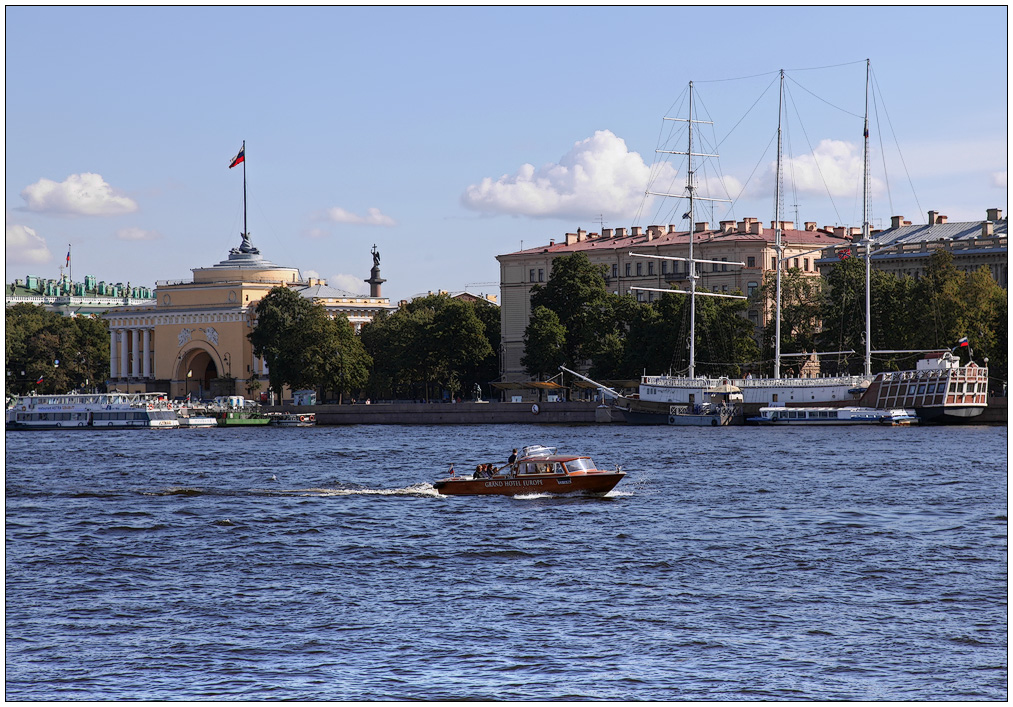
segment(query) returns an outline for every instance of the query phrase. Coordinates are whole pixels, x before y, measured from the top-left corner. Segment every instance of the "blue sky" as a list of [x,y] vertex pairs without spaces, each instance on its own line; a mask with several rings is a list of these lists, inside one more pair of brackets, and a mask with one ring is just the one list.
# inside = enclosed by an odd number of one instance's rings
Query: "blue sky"
[[[687,227],[678,205],[643,200],[651,172],[681,188],[685,175],[679,157],[655,166],[660,137],[675,125],[662,117],[685,117],[686,86],[693,80],[697,118],[715,121],[698,129],[700,145],[720,152],[697,173],[701,189],[723,187],[735,202],[697,215],[697,220],[774,219],[771,141],[777,129],[777,70],[787,70],[788,118],[785,122],[785,218],[827,225],[859,225],[865,58],[872,61],[872,222],[887,227],[892,214],[923,224],[930,209],[956,220],[982,220],[988,207],[1007,208],[1007,11],[1005,7],[737,7],[425,7],[288,8],[6,7],[6,281],[29,274],[55,278],[72,243],[74,277],[147,284],[191,277],[190,269],[219,263],[241,239],[243,173],[227,164],[246,140],[250,238],[266,257],[351,291],[366,292],[373,244],[380,252],[385,295],[395,301],[437,289],[498,293],[498,255],[545,243],[570,231],[661,223]],[[684,133],[670,149],[684,149]]]

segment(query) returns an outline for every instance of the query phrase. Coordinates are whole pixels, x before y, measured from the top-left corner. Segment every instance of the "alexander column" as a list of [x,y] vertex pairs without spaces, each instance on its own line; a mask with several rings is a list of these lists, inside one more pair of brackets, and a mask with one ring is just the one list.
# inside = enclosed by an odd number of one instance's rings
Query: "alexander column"
[[364,281],[370,285],[370,298],[381,298],[381,285],[386,281],[380,275],[380,269],[379,265],[380,259],[380,255],[375,244],[372,249],[373,265],[371,269],[371,277]]

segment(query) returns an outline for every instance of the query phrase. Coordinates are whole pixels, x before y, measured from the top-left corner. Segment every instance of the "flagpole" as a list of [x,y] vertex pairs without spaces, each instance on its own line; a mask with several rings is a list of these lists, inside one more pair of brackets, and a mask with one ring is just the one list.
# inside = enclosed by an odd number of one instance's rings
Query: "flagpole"
[[248,238],[249,236],[247,228],[247,194],[246,171],[245,148],[245,140],[243,140],[242,151],[244,157],[243,162],[244,186],[244,235]]

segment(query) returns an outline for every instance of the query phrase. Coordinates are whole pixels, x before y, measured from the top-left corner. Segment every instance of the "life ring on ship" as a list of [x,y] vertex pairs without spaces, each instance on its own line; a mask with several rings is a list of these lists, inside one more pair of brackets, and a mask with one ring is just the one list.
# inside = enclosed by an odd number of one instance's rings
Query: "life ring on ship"
[[711,422],[711,426],[718,426],[718,424],[719,424],[717,419],[712,419]]
[[531,410],[531,411],[534,415],[538,415],[540,411],[538,404],[537,403],[532,405]]
[[669,424],[672,425],[676,424],[675,420],[675,416],[669,416]]

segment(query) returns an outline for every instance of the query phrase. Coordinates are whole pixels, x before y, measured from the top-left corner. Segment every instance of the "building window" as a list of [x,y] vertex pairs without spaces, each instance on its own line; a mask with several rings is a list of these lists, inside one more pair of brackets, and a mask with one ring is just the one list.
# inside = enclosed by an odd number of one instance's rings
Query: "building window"
[[797,269],[799,266],[799,258],[794,258],[793,261],[793,267]]
[[535,268],[534,270],[533,268],[529,270],[529,282],[535,282]]
[[804,257],[803,262],[803,267],[804,271],[809,271],[809,259]]
[[756,261],[755,256],[748,256],[747,259],[747,267],[753,268],[755,265]]
[[[723,262],[721,266],[721,271],[723,272],[727,272],[727,264],[723,264],[725,263]],[[722,262],[723,261],[727,261],[727,258],[722,258]]]
[[541,269],[538,269],[538,281],[540,282],[544,282],[544,269],[539,268]]
[[748,312],[748,317],[750,321],[754,326],[758,326],[759,322],[758,312],[754,310]]
[[618,264],[612,264],[612,277],[615,278],[618,276]]
[[711,264],[712,268],[712,272],[717,272],[718,270],[718,265],[717,263],[713,263]]
[[642,276],[643,272],[642,271],[642,263],[638,262],[636,265],[636,272],[637,276]]
[[771,269],[776,271],[777,267],[777,260],[776,256],[775,256],[771,258]]
[[655,268],[654,263],[655,262],[652,261],[648,262],[648,275],[652,275],[651,276],[655,275]]
[[625,274],[627,277],[631,276],[631,263],[626,263],[625,266]]
[[723,293],[727,293],[728,291],[728,286],[729,285],[726,284],[722,285],[722,291]]
[[662,261],[661,264],[661,271],[662,275],[666,275],[667,273],[667,262],[669,261]]
[[747,283],[747,296],[752,297],[757,290],[758,284],[756,281],[751,281]]

